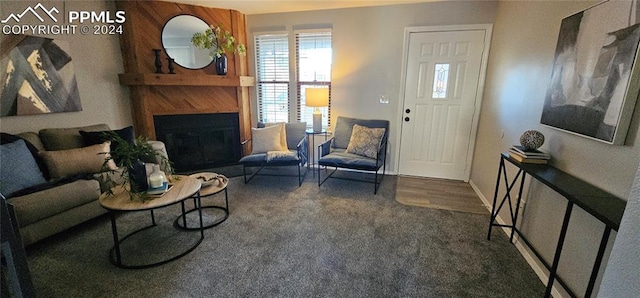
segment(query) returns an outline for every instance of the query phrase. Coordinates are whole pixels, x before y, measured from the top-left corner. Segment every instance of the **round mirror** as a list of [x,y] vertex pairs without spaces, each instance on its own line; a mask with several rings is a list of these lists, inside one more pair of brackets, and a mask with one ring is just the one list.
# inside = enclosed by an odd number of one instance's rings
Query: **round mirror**
[[204,21],[197,17],[190,15],[179,15],[170,19],[164,26],[162,33],[162,43],[166,53],[169,57],[174,59],[175,63],[183,67],[190,69],[198,69],[206,67],[212,62],[213,58],[209,55],[210,50],[197,48],[192,44],[191,39],[194,33],[199,32],[203,32],[210,27]]

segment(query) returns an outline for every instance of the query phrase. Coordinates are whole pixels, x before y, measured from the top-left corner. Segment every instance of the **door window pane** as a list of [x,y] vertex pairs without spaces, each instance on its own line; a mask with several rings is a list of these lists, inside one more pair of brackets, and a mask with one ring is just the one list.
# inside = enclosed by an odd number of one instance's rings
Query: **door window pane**
[[443,64],[435,63],[434,79],[433,86],[433,91],[432,98],[446,98],[447,94],[447,89],[449,77],[449,72],[450,64],[447,63]]

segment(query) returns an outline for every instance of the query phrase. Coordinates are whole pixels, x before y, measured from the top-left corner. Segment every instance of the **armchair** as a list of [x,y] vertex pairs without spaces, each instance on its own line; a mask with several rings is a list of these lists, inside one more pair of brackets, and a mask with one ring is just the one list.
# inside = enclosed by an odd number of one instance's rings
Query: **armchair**
[[[266,167],[297,166],[297,174],[299,187],[307,174],[306,168],[303,174],[300,168],[304,168],[308,160],[308,141],[305,133],[306,125],[305,121],[299,123],[258,123],[258,128],[252,128],[252,139],[243,142],[243,144],[251,140],[253,149],[251,153],[241,158],[239,162],[243,167],[244,180],[246,184],[257,175],[272,176],[290,176],[294,177],[297,175],[291,175],[259,174]],[[248,177],[247,174],[247,168],[258,167],[256,171]]]
[[[379,186],[384,177],[386,168],[386,156],[389,127],[389,121],[385,120],[368,120],[342,117],[338,117],[332,138],[318,146],[318,184],[319,188],[328,178],[333,178],[349,180],[372,183],[374,184],[374,194],[376,194]],[[374,181],[337,177],[332,176],[340,168],[369,172],[374,172]],[[334,170],[323,179],[321,177],[321,167],[334,167]],[[380,167],[382,170],[380,181],[378,179]]]

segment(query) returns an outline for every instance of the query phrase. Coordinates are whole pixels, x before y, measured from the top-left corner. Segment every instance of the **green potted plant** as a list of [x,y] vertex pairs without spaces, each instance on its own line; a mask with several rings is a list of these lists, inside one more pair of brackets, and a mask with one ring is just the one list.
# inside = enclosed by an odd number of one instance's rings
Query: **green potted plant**
[[198,48],[210,50],[210,56],[214,59],[217,73],[220,75],[226,75],[227,71],[227,60],[226,53],[237,53],[241,55],[246,55],[246,48],[244,44],[236,42],[236,40],[229,31],[224,30],[221,25],[217,26],[210,25],[210,27],[203,32],[198,32],[194,33],[191,40],[194,46]]
[[[111,150],[106,157],[102,167],[104,174],[100,176],[101,184],[105,186],[107,195],[114,195],[113,189],[116,187],[128,187],[131,200],[137,199],[146,200],[152,198],[145,192],[148,188],[145,165],[144,161],[153,161],[160,160],[160,166],[164,171],[170,181],[173,170],[171,163],[168,158],[159,152],[154,150],[146,137],[140,136],[130,142],[115,134],[110,132],[104,138],[111,141]],[[108,166],[112,159],[118,168],[117,170],[113,170]]]

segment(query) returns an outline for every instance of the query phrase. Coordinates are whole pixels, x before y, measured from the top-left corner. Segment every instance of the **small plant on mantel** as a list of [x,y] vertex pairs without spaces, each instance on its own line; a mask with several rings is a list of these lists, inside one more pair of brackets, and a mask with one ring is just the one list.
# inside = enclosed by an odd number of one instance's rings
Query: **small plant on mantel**
[[210,56],[220,58],[223,54],[230,53],[237,53],[241,55],[246,55],[246,48],[244,44],[235,42],[236,40],[229,31],[224,31],[222,25],[216,26],[210,25],[210,27],[203,32],[198,32],[194,33],[191,40],[195,47],[210,50]]
[[[113,195],[115,187],[123,187],[129,192],[131,201],[138,199],[143,201],[150,200],[152,197],[146,193],[146,189],[135,191],[140,188],[132,178],[132,172],[136,166],[140,164],[141,160],[155,160],[158,156],[161,162],[160,167],[164,170],[168,180],[177,179],[176,177],[172,177],[174,171],[170,161],[165,156],[154,150],[146,137],[140,136],[131,143],[114,133],[110,132],[104,137],[112,142],[111,151],[106,157],[102,167],[103,175],[99,175],[100,183],[106,187],[105,193],[109,196]],[[109,163],[112,159],[115,162],[118,169],[114,170],[109,167]]]

